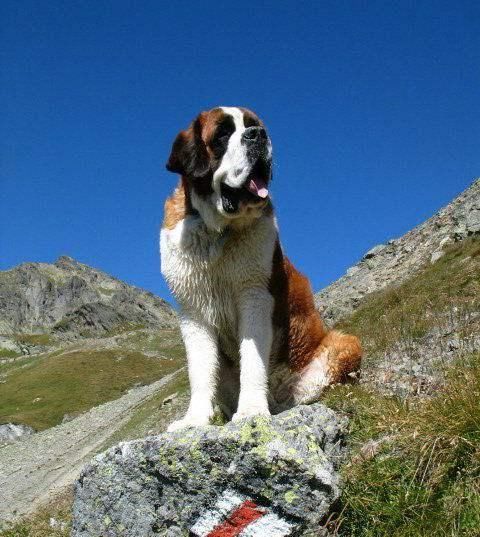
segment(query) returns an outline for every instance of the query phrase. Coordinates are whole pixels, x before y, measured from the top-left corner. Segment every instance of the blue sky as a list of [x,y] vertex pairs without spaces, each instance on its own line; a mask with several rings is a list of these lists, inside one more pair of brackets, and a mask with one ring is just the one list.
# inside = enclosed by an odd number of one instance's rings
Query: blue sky
[[338,277],[370,247],[400,235],[435,212],[480,174],[480,4],[476,2],[344,2],[244,1],[240,2],[4,1],[0,4],[1,103],[0,135],[1,153],[0,269],[5,269],[24,261],[52,261],[64,253],[169,299],[168,291],[159,272],[158,235],[164,200],[178,180],[164,168],[173,137],[201,110],[218,105],[240,105],[252,108],[265,120],[273,141],[275,162],[273,190],[285,250],[296,265],[309,276],[316,291]]

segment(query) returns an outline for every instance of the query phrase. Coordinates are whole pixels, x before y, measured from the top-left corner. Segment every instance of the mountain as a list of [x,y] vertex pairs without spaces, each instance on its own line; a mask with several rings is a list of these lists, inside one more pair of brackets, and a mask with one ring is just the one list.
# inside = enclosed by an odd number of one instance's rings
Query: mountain
[[100,336],[131,327],[158,328],[173,328],[177,326],[176,314],[165,301],[149,292],[127,284],[99,270],[90,267],[66,256],[61,256],[54,264],[40,263],[24,263],[10,270],[0,272],[0,334],[4,336],[23,334],[35,335],[46,334],[65,339]]
[[54,426],[94,407],[120,397],[130,389],[156,381],[183,366],[183,347],[179,333],[176,313],[165,301],[149,292],[129,285],[101,271],[81,263],[63,255],[54,263],[26,263],[0,273],[0,422],[7,431],[31,428],[37,431]]
[[426,263],[439,259],[448,245],[480,232],[480,179],[476,179],[471,186],[428,220],[410,231],[400,238],[391,240],[386,243],[371,248],[363,257],[360,262],[349,268],[345,275],[315,295],[315,304],[328,324],[332,324],[349,315],[361,304],[364,297],[391,285],[397,285],[413,275]]

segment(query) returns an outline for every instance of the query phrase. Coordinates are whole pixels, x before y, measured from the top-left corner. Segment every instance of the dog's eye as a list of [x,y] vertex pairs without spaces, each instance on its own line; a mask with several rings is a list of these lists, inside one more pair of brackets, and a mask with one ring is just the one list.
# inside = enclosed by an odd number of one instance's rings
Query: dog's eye
[[230,128],[226,126],[221,126],[216,132],[214,138],[217,141],[222,141],[222,142],[229,138],[232,132]]

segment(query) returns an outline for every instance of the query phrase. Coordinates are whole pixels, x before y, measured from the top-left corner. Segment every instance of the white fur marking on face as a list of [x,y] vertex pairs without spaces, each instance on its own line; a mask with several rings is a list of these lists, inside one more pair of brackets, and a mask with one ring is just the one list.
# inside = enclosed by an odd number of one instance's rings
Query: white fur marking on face
[[247,156],[247,146],[241,143],[241,138],[245,128],[243,117],[243,113],[239,108],[233,107],[221,107],[224,113],[232,117],[235,125],[235,130],[230,137],[226,151],[222,159],[221,164],[213,176],[213,188],[219,193],[221,181],[232,187],[237,188],[241,187],[246,180],[249,172],[249,162]]

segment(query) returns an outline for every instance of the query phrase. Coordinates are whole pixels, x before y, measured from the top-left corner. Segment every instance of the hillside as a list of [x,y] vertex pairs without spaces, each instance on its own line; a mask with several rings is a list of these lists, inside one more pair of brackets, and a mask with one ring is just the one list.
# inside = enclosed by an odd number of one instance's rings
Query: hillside
[[341,508],[332,518],[331,529],[334,535],[368,537],[379,536],[418,537],[477,536],[480,528],[480,311],[480,237],[476,236],[450,246],[440,260],[426,265],[401,284],[370,295],[351,316],[347,317],[338,325],[359,335],[364,341],[366,353],[360,382],[353,386],[338,386],[325,393],[325,404],[350,416],[350,459],[343,469],[345,485]]
[[127,284],[117,279],[66,256],[62,256],[54,264],[40,263],[24,263],[10,270],[0,272],[0,334],[6,336],[21,334],[37,335],[46,333],[67,339],[91,336],[98,336],[127,327],[172,328],[176,326],[176,317],[171,307],[163,300],[151,293]]
[[138,416],[144,416],[143,409],[149,408],[147,419],[141,419],[140,434],[160,431],[183,410],[185,399],[184,353],[175,312],[165,301],[144,290],[129,285],[100,271],[67,257],[62,257],[54,263],[26,263],[0,274],[0,522],[28,513],[38,505],[71,484],[83,465],[97,452],[137,430]]
[[[342,278],[316,295],[330,323],[356,334],[363,340],[365,356],[359,381],[351,385],[334,387],[325,393],[322,403],[350,418],[347,459],[342,468],[344,487],[342,497],[322,528],[330,534],[345,537],[405,537],[450,536],[478,537],[480,525],[480,290],[480,183],[478,179],[471,187],[426,222],[390,244],[375,248]],[[124,415],[119,425],[96,450],[108,447],[117,441],[134,439],[164,430],[164,424],[185,405],[187,386],[186,374],[181,372],[174,382],[143,399],[139,395],[138,404]],[[171,340],[152,340],[149,328],[138,328],[99,338],[71,338],[66,345],[96,346],[100,340],[116,349],[127,347],[144,355],[176,356],[171,366],[179,368],[182,352],[175,328],[170,333]],[[71,521],[71,498],[65,495],[61,500],[1,534],[5,537],[27,536],[36,537],[68,535]],[[57,429],[60,436],[67,433],[61,424]],[[34,357],[18,359],[36,361]],[[48,358],[54,362],[54,352]]]
[[334,323],[352,313],[362,302],[364,298],[371,293],[381,290],[391,285],[397,285],[412,276],[427,263],[439,259],[448,245],[480,232],[480,179],[476,179],[469,188],[429,219],[401,237],[373,247],[363,257],[360,262],[349,268],[344,276],[316,294],[315,302],[324,319],[330,324]]
[[41,263],[26,263],[0,273],[0,422],[32,427],[36,431],[57,425],[107,401],[118,398],[133,387],[156,381],[179,367],[184,352],[178,331],[176,314],[166,302],[151,293],[129,285],[98,270],[64,256],[53,264]]

